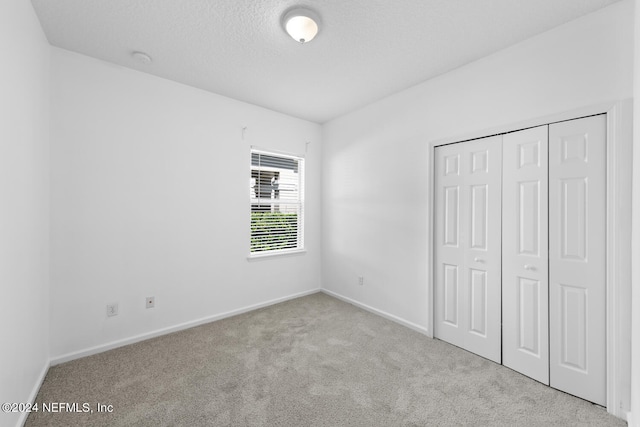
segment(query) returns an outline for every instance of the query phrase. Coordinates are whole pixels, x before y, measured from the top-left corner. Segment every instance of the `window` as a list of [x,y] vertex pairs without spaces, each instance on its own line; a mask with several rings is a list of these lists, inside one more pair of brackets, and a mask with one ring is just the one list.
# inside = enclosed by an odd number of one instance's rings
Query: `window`
[[250,191],[251,205],[251,234],[250,251],[251,255],[259,255],[291,252],[302,250],[304,246],[304,158],[252,149],[251,154]]

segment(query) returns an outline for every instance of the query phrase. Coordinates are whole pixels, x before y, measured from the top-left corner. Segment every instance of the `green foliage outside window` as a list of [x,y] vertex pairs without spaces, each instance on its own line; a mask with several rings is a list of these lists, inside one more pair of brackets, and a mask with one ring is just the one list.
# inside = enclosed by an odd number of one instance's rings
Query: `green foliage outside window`
[[267,212],[251,212],[251,252],[257,252],[284,249],[291,249],[297,247],[298,222],[298,217],[296,213]]

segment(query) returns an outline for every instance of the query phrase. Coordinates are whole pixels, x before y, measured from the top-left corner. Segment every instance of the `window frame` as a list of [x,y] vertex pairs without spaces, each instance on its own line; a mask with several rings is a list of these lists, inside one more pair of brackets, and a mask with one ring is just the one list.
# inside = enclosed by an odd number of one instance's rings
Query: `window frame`
[[[255,259],[298,254],[306,252],[305,243],[305,156],[253,146],[251,146],[249,156],[249,251],[248,260]],[[253,221],[252,219],[253,209],[255,205],[266,205],[266,204],[282,206],[296,206],[297,226],[296,247],[281,249],[273,249],[253,251],[251,244],[252,231],[251,229]],[[297,200],[293,201],[272,198],[268,199],[255,197],[254,190],[254,186],[251,185],[253,172],[257,166],[253,164],[254,153],[255,154],[297,161],[298,175],[298,195]],[[265,203],[266,199],[270,202]]]

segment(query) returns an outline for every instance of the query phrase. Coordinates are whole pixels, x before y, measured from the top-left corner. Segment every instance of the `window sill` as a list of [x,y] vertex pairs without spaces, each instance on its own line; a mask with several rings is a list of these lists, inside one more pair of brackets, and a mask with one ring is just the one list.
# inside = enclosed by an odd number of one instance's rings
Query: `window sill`
[[286,251],[280,252],[269,252],[269,251],[262,253],[248,255],[247,259],[248,261],[252,261],[268,259],[276,257],[282,257],[302,255],[308,251],[305,249],[297,249],[295,250]]

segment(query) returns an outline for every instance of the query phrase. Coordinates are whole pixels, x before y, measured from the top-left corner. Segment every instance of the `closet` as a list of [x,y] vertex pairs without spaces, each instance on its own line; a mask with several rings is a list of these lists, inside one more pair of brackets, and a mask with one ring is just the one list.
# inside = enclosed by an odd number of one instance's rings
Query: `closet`
[[606,115],[598,115],[437,147],[435,151],[434,216],[434,333],[436,337],[504,365],[545,384],[602,405],[606,404],[605,317],[605,216]]

